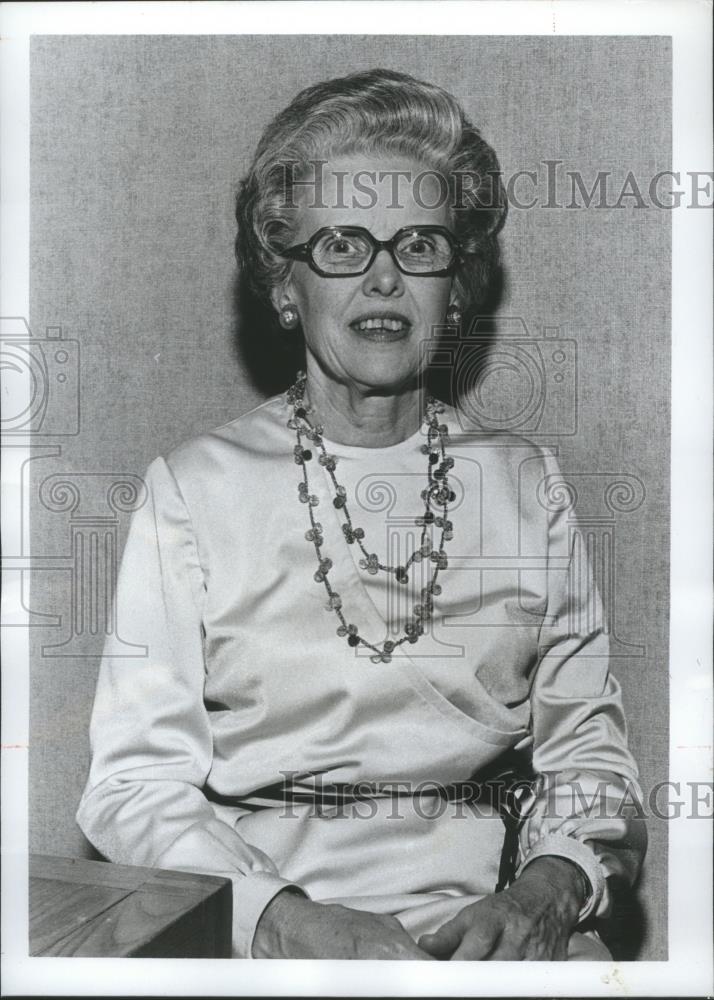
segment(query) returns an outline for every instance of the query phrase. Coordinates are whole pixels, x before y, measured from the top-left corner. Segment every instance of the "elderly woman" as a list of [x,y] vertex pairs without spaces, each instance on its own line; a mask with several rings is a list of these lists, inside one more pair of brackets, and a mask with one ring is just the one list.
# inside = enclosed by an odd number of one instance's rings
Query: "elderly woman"
[[[102,662],[91,729],[93,764],[77,818],[86,835],[110,861],[228,875],[234,886],[233,948],[237,958],[523,959],[608,958],[592,924],[607,913],[615,881],[634,882],[642,854],[642,838],[621,804],[637,793],[637,769],[629,752],[618,684],[609,674],[601,611],[588,573],[576,567],[572,527],[565,505],[551,502],[558,471],[552,455],[519,438],[463,429],[458,411],[425,394],[424,369],[445,335],[457,336],[465,313],[483,301],[497,258],[497,235],[506,214],[495,155],[449,93],[400,73],[373,70],[308,88],[268,126],[238,197],[239,258],[256,292],[272,305],[287,338],[304,338],[305,366],[286,393],[155,461],[147,473],[148,502],[134,515],[117,587],[117,618],[123,637],[145,654],[128,659],[109,642]],[[533,782],[510,794],[497,775],[516,752],[532,769]]]

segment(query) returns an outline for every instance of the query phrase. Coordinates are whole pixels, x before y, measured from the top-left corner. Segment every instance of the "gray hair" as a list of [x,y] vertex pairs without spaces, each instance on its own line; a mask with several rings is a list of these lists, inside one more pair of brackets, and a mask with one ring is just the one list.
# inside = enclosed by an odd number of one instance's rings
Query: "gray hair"
[[454,277],[463,308],[474,308],[484,298],[499,257],[497,235],[505,222],[507,205],[495,152],[466,117],[456,98],[441,88],[395,71],[376,69],[326,81],[306,88],[266,127],[246,177],[241,182],[236,202],[237,235],[236,251],[241,269],[254,293],[268,304],[271,291],[287,279],[292,263],[277,254],[293,243],[298,213],[289,186],[319,159],[354,153],[395,154],[417,160],[444,178],[449,189],[453,228],[465,255]]

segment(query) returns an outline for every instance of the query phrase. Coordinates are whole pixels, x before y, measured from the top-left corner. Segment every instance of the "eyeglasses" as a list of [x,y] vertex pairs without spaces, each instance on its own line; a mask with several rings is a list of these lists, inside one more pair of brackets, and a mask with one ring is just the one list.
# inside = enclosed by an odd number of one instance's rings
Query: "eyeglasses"
[[461,247],[449,230],[440,226],[425,225],[403,227],[390,240],[377,240],[366,228],[354,226],[321,228],[306,242],[291,247],[281,252],[280,256],[306,262],[313,271],[324,277],[339,277],[356,276],[366,273],[381,250],[387,250],[401,272],[408,275],[431,276],[450,274],[460,260]]

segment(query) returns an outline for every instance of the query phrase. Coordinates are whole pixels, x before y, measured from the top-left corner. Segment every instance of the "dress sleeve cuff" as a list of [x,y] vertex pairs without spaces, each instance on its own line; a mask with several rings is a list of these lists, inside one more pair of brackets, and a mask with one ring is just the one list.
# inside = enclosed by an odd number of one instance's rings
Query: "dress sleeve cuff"
[[258,922],[267,906],[278,893],[286,889],[291,889],[309,898],[304,889],[298,885],[269,872],[255,872],[234,880],[233,921],[233,958],[253,958],[252,951],[253,940]]
[[591,890],[589,895],[582,907],[578,919],[578,923],[582,922],[599,908],[605,889],[605,876],[597,856],[587,845],[565,834],[552,833],[541,838],[527,854],[517,870],[516,877],[536,858],[547,856],[563,858],[575,864],[583,873],[589,882]]

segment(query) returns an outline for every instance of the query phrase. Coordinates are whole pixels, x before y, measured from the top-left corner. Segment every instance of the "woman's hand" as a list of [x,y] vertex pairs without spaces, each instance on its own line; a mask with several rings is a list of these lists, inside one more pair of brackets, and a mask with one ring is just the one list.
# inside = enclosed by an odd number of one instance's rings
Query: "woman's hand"
[[394,917],[354,910],[337,904],[315,903],[298,894],[284,891],[278,894],[265,909],[258,923],[254,937],[252,952],[254,958],[309,959],[374,959],[397,960],[434,960],[432,956],[419,947]]
[[456,960],[563,960],[567,958],[568,941],[575,927],[584,898],[583,880],[575,866],[557,857],[543,857],[533,861],[510,888],[498,894],[487,897],[466,907],[434,933],[421,936],[418,944],[436,958]]

